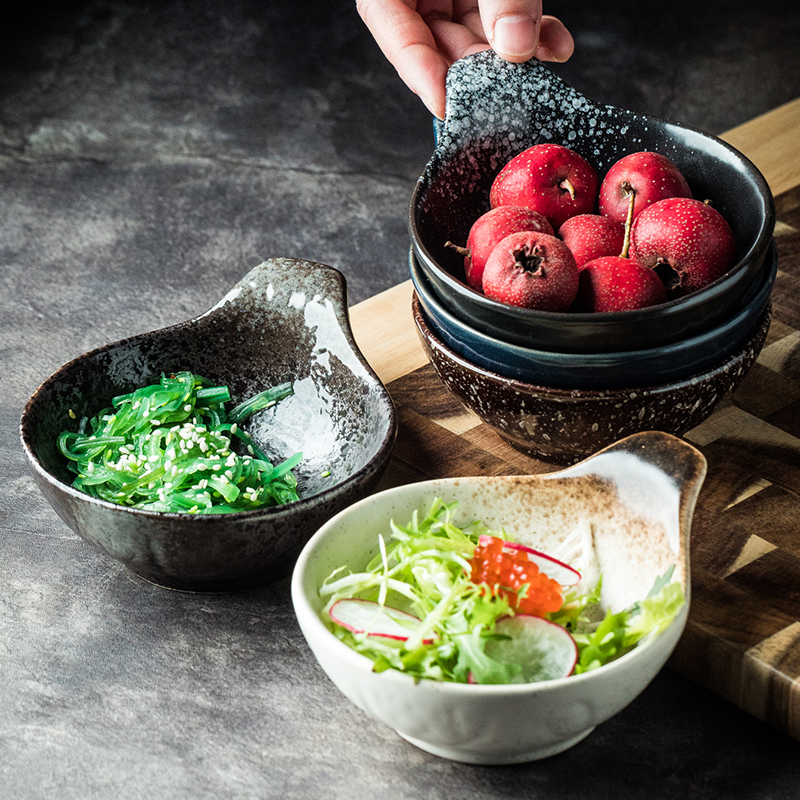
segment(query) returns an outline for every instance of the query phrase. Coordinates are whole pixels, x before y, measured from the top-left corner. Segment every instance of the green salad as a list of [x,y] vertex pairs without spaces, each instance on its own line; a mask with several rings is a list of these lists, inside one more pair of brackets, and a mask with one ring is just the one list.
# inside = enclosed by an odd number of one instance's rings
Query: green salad
[[503,531],[491,531],[478,520],[461,528],[452,522],[456,506],[437,499],[425,516],[415,512],[405,527],[391,522],[386,537],[378,535],[379,554],[361,571],[353,572],[345,565],[331,572],[319,590],[325,602],[322,619],[338,639],[374,662],[374,671],[395,669],[419,679],[485,684],[521,683],[564,677],[597,669],[630,651],[641,641],[665,630],[686,601],[680,583],[672,580],[673,567],[657,580],[646,598],[619,612],[604,611],[600,605],[602,575],[592,586],[586,586],[579,568],[527,547],[509,541]]

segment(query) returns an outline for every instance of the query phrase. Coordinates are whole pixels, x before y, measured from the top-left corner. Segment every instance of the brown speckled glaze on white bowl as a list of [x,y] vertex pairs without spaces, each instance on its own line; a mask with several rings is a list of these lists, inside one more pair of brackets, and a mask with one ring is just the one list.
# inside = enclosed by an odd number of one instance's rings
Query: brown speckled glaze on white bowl
[[416,296],[412,301],[413,317],[424,349],[439,377],[457,398],[516,449],[556,463],[572,463],[623,437],[653,429],[680,436],[703,421],[728,398],[744,378],[762,349],[771,322],[771,303],[767,306],[752,336],[735,352],[708,369],[685,379],[656,386],[619,390],[568,390],[538,386],[507,378],[475,365],[448,348],[428,325]]
[[[565,470],[536,476],[452,478],[414,483],[377,493],[351,506],[319,529],[300,555],[292,577],[292,599],[300,627],[322,668],[344,695],[373,718],[388,725],[416,746],[442,757],[477,764],[511,764],[545,758],[572,747],[632,701],[656,675],[678,642],[688,616],[690,596],[689,542],[692,514],[706,471],[706,460],[695,448],[674,437],[653,431],[630,437]],[[658,577],[674,566],[673,578],[682,584],[687,601],[667,629],[612,663],[580,675],[536,683],[509,685],[482,685],[419,680],[395,670],[375,671],[372,662],[336,638],[319,617],[324,604],[318,589],[331,571],[345,564],[357,572],[379,552],[378,535],[389,530],[389,520],[404,524],[415,510],[424,515],[434,498],[457,503],[456,525],[480,519],[493,529],[503,528],[512,539],[551,553],[583,520],[592,528],[596,571],[602,574],[602,606],[617,612],[642,599]]]

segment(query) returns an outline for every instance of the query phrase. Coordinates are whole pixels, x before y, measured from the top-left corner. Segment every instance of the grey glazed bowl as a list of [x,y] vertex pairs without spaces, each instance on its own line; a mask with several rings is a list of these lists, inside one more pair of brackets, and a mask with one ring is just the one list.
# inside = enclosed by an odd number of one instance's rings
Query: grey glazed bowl
[[657,430],[678,436],[704,421],[724,402],[742,381],[763,347],[771,320],[771,303],[767,306],[753,334],[736,351],[705,370],[689,377],[659,385],[613,390],[561,389],[527,383],[504,377],[472,363],[449,348],[428,325],[415,295],[412,301],[413,316],[423,347],[437,374],[454,396],[517,450],[557,463],[572,463],[621,438],[644,431]]
[[[216,305],[195,319],[105,346],[71,361],[45,380],[28,402],[21,417],[21,442],[34,478],[47,500],[70,528],[144,579],[174,589],[215,592],[253,588],[289,574],[304,543],[325,520],[371,491],[389,459],[396,432],[396,416],[390,397],[357,348],[349,324],[344,277],[334,268],[295,259],[271,259],[254,268]],[[112,397],[158,380],[161,374],[186,369],[230,387],[233,402],[239,402],[268,387],[291,380],[295,395],[251,417],[245,426],[264,452],[277,462],[301,450],[305,459],[296,469],[301,500],[281,507],[219,515],[194,515],[140,511],[98,500],[70,487],[72,476],[55,444],[60,431],[77,427],[77,420],[109,405]]]
[[[722,140],[692,128],[626,110],[598,104],[568,86],[539,61],[511,65],[487,51],[456,61],[448,75],[447,113],[433,154],[412,195],[409,210],[409,228],[414,255],[444,307],[474,328],[506,342],[560,352],[605,352],[656,347],[696,335],[741,310],[749,302],[757,275],[764,269],[775,223],[774,201],[765,179],[749,160]],[[678,165],[698,200],[710,199],[731,225],[736,237],[736,262],[723,276],[699,291],[645,310],[588,314],[544,312],[514,307],[490,299],[464,284],[463,259],[444,245],[448,240],[463,246],[472,222],[488,209],[488,192],[495,175],[512,156],[539,142],[556,142],[578,151],[593,164],[600,178],[622,155],[646,149],[660,152]]]
[[769,271],[763,271],[757,278],[757,291],[745,307],[706,331],[674,343],[646,349],[597,353],[562,353],[517,345],[499,340],[474,328],[448,311],[440,301],[411,253],[410,266],[414,289],[427,322],[434,332],[455,352],[476,365],[509,378],[556,388],[591,390],[600,389],[617,389],[675,381],[708,369],[738,350],[760,324],[763,313],[769,301],[777,272],[777,251],[773,241],[771,248]]

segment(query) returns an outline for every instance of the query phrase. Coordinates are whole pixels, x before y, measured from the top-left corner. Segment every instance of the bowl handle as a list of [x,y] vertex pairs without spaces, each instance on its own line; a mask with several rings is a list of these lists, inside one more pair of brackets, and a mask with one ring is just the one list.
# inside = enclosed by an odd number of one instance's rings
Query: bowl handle
[[687,442],[673,435],[659,431],[644,431],[619,440],[586,459],[558,473],[558,476],[573,477],[580,475],[593,475],[613,481],[622,500],[632,499],[632,504],[640,506],[643,514],[651,512],[655,518],[664,512],[659,506],[670,505],[670,497],[677,497],[678,527],[681,540],[672,543],[676,552],[686,550],[682,554],[688,563],[689,533],[696,503],[707,472],[707,461],[702,453]]
[[481,138],[498,136],[513,149],[515,141],[519,143],[517,150],[535,143],[531,138],[532,133],[537,141],[568,140],[570,130],[583,138],[601,130],[603,118],[615,113],[611,107],[598,105],[568,85],[536,58],[524,63],[511,63],[499,58],[491,49],[457,60],[448,71],[447,84],[446,115],[437,136],[437,149],[451,153]]
[[346,279],[340,271],[324,264],[287,257],[281,257],[266,260],[254,267],[217,302],[197,319],[209,318],[221,314],[226,315],[232,312],[255,313],[264,313],[275,307],[276,302],[292,305],[304,303],[318,295],[331,303],[337,316],[345,329],[349,330],[350,326],[348,313]]

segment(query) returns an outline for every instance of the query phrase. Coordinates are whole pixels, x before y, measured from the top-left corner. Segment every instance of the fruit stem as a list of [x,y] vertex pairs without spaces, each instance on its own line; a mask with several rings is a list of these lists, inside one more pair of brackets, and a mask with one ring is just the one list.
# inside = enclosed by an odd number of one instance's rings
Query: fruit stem
[[574,187],[568,179],[564,179],[559,185],[559,188],[566,192],[568,192],[571,198],[574,200],[576,195]]
[[471,250],[457,245],[449,241],[445,241],[445,247],[452,249],[459,254],[467,258],[471,258]]
[[631,184],[627,181],[623,181],[621,186],[623,191],[628,195],[628,208],[626,217],[623,247],[621,254],[621,258],[627,258],[629,253],[631,232],[636,193]]

